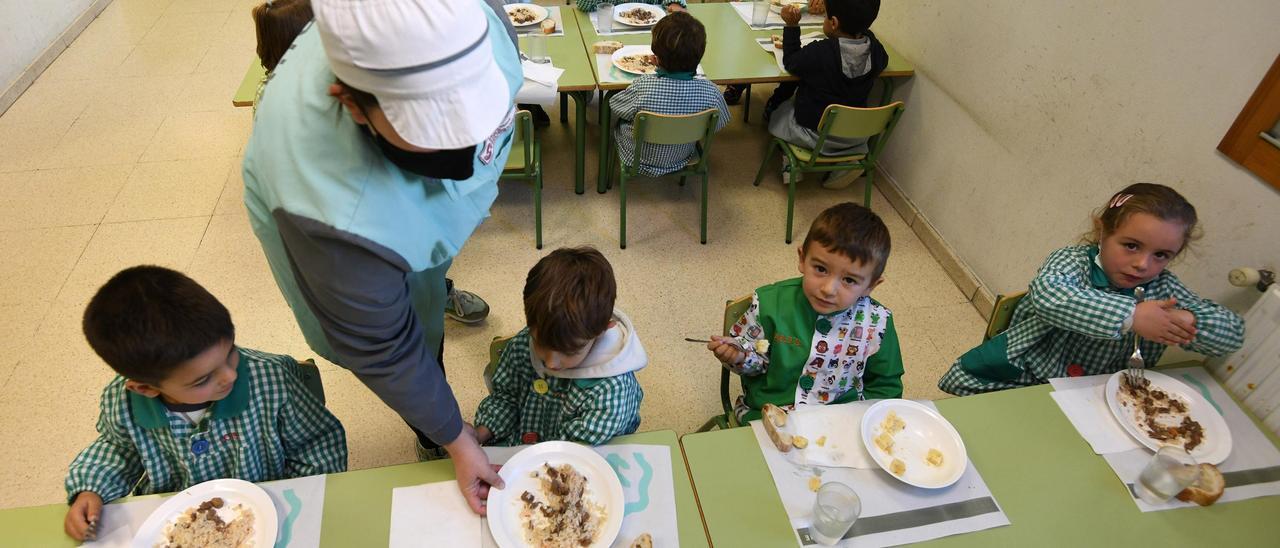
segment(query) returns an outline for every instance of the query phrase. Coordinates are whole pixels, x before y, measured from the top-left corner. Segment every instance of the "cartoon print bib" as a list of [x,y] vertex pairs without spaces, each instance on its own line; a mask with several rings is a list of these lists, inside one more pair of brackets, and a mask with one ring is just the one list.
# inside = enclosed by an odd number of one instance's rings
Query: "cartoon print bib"
[[829,316],[819,315],[815,327],[810,354],[796,388],[795,405],[826,404],[834,401],[850,390],[856,390],[859,400],[863,399],[863,374],[867,359],[878,350],[888,321],[888,310],[873,304],[870,298],[864,297],[847,310]]

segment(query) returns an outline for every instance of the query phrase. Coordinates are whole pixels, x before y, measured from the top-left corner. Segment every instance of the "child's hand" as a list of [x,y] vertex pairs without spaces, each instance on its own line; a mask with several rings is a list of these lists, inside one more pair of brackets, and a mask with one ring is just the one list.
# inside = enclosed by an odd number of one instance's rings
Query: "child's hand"
[[746,354],[738,345],[736,340],[732,337],[716,336],[712,336],[710,341],[707,346],[720,361],[728,365],[736,365],[741,364],[745,360]]
[[66,534],[77,541],[93,540],[101,513],[103,502],[100,496],[90,491],[83,491],[77,495],[70,507],[64,521],[64,529]]
[[802,16],[800,6],[797,4],[786,4],[781,11],[781,18],[787,26],[798,26],[800,20]]
[[1183,312],[1176,309],[1176,300],[1172,299],[1162,300],[1145,301],[1137,305],[1135,309],[1132,328],[1134,332],[1146,339],[1170,346],[1181,346],[1191,342],[1195,331],[1192,325],[1190,330],[1186,329],[1186,318],[1176,313]]
[[1198,331],[1196,327],[1196,316],[1191,312],[1184,309],[1175,309],[1170,312],[1173,322],[1178,326],[1187,332],[1191,338],[1195,337]]
[[485,426],[481,425],[474,428],[477,441],[479,444],[483,445],[492,440],[494,436],[491,430]]
[[667,13],[674,13],[684,11],[686,11],[684,7],[676,2],[667,5],[666,9]]

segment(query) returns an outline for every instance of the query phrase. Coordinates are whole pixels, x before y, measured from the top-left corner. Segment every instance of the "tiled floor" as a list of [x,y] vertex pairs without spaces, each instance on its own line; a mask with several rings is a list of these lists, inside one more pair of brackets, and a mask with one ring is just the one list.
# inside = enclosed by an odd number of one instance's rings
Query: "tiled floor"
[[[251,112],[230,107],[230,98],[255,50],[247,0],[116,0],[0,119],[0,278],[0,482],[0,508],[60,501],[66,464],[93,438],[99,391],[112,375],[85,344],[78,323],[85,303],[96,287],[121,267],[147,262],[184,269],[231,308],[242,345],[301,356],[310,354],[270,276],[240,202],[239,156],[251,128]],[[617,194],[572,193],[572,132],[557,123],[542,133],[547,170],[544,209],[547,250],[569,245],[597,245],[613,263],[620,282],[620,306],[633,317],[652,361],[639,375],[645,390],[642,429],[692,430],[718,409],[716,361],[699,345],[681,341],[685,336],[704,337],[718,331],[724,299],[748,293],[756,286],[795,275],[795,248],[782,243],[786,197],[774,163],[760,188],[750,186],[766,139],[757,115],[750,125],[736,119],[717,139],[712,167],[709,244],[698,245],[698,186],[678,187],[672,179],[636,183],[629,201],[629,249],[617,249]],[[494,312],[483,327],[447,326],[446,363],[464,415],[471,416],[484,391],[481,375],[491,337],[513,333],[523,325],[520,298],[523,274],[542,254],[534,248],[530,189],[520,183],[505,183],[491,215],[458,257],[451,274],[459,285],[485,296]],[[940,396],[934,384],[953,358],[979,340],[983,322],[918,239],[877,192],[873,206],[887,221],[895,241],[884,284],[874,295],[894,311],[906,364],[906,395],[917,399]],[[348,427],[353,469],[412,460],[412,435],[401,421],[346,371],[323,365],[330,406]],[[811,183],[800,186],[796,212],[798,239],[815,214],[834,202],[859,199],[862,184],[836,193]],[[757,106],[768,91],[757,86]]]

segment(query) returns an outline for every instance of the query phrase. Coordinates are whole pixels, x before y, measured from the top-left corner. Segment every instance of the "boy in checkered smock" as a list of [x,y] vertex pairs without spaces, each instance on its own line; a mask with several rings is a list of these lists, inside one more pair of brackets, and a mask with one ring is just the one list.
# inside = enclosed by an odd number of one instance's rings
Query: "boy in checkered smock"
[[[939,387],[950,394],[965,395],[1045,383],[1051,378],[1113,373],[1126,368],[1137,338],[1147,367],[1157,364],[1166,347],[1172,345],[1213,357],[1233,352],[1243,345],[1244,325],[1239,315],[1190,291],[1166,267],[1196,234],[1197,217],[1194,207],[1175,191],[1162,185],[1139,183],[1117,192],[1095,217],[1089,244],[1063,248],[1049,254],[1017,308],[1008,330],[961,356],[939,382]],[[1144,302],[1136,302],[1134,288],[1144,287]]]
[[742,377],[743,394],[734,407],[739,418],[745,421],[758,419],[764,404],[770,403],[788,410],[794,406],[836,404],[868,399],[900,398],[904,390],[900,379],[904,372],[898,339],[890,311],[868,295],[880,284],[891,246],[889,231],[875,212],[854,203],[842,203],[825,210],[814,221],[798,252],[800,277],[760,287],[754,292],[749,310],[733,326],[729,337],[714,336],[707,346],[726,368]]
[[616,285],[610,264],[597,250],[587,247],[558,249],[539,261],[528,274],[523,294],[527,327],[510,339],[502,353],[492,379],[492,393],[480,402],[475,421],[478,441],[492,445],[508,446],[554,440],[579,442],[594,445],[604,444],[616,436],[635,432],[640,423],[639,408],[644,395],[634,373],[647,365],[647,356],[627,315],[614,308]]
[[[685,12],[677,12],[666,16],[655,25],[652,34],[652,49],[657,59],[657,74],[637,77],[628,88],[610,99],[610,107],[621,121],[613,133],[619,157],[627,165],[632,165],[636,155],[632,121],[640,111],[669,115],[689,115],[713,108],[719,110],[717,132],[725,126],[731,117],[718,87],[704,78],[696,77],[695,72],[705,49],[706,41],[705,29],[701,22]],[[680,170],[697,154],[696,143],[675,145],[647,144],[641,156],[640,173],[646,176],[654,177]]]
[[348,457],[343,426],[302,383],[297,364],[292,358],[240,348],[234,345],[234,327],[227,309],[202,287],[181,273],[155,266],[138,266],[120,272],[98,290],[85,311],[83,328],[91,348],[119,374],[103,391],[97,428],[100,436],[70,464],[65,486],[71,505],[64,523],[67,534],[78,541],[95,536],[103,503],[128,495],[178,491],[212,479],[233,478],[256,482],[345,471]]

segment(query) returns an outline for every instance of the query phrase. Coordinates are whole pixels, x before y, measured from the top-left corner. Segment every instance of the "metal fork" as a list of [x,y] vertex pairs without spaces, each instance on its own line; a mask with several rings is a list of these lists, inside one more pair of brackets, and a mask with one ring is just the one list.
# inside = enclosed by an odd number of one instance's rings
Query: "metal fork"
[[[1141,381],[1145,380],[1145,364],[1139,347],[1140,337],[1134,332],[1134,350],[1132,354],[1128,359],[1127,364],[1126,375],[1131,384],[1139,385]],[[1144,288],[1138,286],[1134,291],[1134,296],[1138,304],[1144,301]]]

